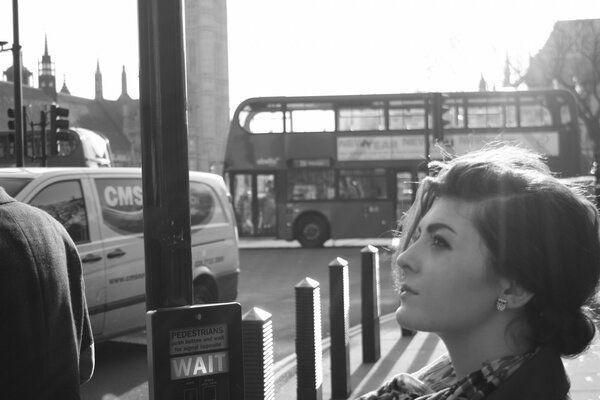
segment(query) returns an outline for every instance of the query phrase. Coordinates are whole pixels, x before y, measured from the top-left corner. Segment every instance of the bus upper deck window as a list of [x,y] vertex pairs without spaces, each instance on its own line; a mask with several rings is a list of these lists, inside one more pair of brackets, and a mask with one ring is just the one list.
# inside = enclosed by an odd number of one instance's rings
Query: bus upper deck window
[[279,133],[283,133],[284,127],[283,113],[279,104],[270,104],[262,105],[263,104],[253,107],[250,105],[245,106],[243,110],[239,112],[239,121],[241,126],[248,132],[256,134]]
[[248,123],[249,117],[251,114],[251,107],[247,105],[238,113],[238,122],[241,127],[247,130],[248,130]]
[[502,112],[499,107],[473,106],[469,106],[467,110],[468,116],[468,122],[469,128],[478,128],[501,127],[503,126]]
[[552,120],[550,111],[545,107],[541,105],[533,105],[521,104],[520,110],[521,114],[520,117],[521,126],[524,127],[547,126],[552,126]]
[[553,125],[551,112],[549,108],[547,99],[543,96],[523,96],[519,99],[520,123],[520,127],[537,127],[544,126],[549,127]]
[[504,116],[503,105],[499,103],[497,99],[479,98],[470,99],[468,99],[467,112],[468,128],[499,128],[504,126]]
[[565,105],[561,105],[560,109],[561,115],[561,123],[564,125],[570,124],[572,122],[571,117],[571,111],[568,105],[564,104]]
[[504,111],[505,115],[505,126],[508,128],[514,128],[518,126],[517,121],[517,109],[516,104],[506,104],[505,107]]
[[425,129],[426,125],[425,112],[424,106],[419,108],[389,108],[389,128],[393,130]]
[[286,117],[286,132],[333,132],[335,129],[335,115],[333,107],[330,103],[292,103],[287,104]]
[[385,113],[383,108],[361,107],[347,107],[339,109],[339,130],[348,131],[366,131],[370,130],[381,131],[385,130]]

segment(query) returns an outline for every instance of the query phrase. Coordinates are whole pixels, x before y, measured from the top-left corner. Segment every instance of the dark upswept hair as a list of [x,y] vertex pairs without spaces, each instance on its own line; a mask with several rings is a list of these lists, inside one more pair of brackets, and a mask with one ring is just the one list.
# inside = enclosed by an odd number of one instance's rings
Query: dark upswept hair
[[429,165],[435,176],[426,177],[418,189],[415,202],[401,222],[400,250],[404,251],[409,246],[418,223],[439,196],[476,204],[472,220],[489,250],[489,266],[493,272],[518,284],[534,295],[524,308],[524,315],[532,329],[534,345],[553,348],[564,356],[574,356],[586,350],[595,335],[595,324],[599,309],[596,296],[600,277],[600,237],[598,212],[592,201],[576,188],[569,187],[551,174],[542,157],[528,150],[513,146],[496,143],[481,150],[457,157],[446,162],[434,162]]

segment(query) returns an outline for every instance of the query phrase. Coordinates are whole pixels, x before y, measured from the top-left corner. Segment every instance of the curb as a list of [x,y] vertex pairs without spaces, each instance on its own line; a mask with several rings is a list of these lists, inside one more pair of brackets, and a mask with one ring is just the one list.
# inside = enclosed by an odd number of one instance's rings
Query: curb
[[[288,248],[303,249],[296,240],[290,241],[272,238],[245,238],[239,238],[239,249],[265,249]],[[364,247],[368,245],[371,245],[379,247],[392,247],[392,238],[351,238],[349,239],[331,239],[324,243],[323,247],[327,248],[348,247]]]

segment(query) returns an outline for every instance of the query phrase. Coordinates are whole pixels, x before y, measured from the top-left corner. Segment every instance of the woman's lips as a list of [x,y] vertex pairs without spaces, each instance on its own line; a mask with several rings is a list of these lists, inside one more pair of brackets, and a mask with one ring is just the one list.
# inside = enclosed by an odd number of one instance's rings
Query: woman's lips
[[419,293],[411,287],[405,283],[402,283],[400,287],[401,292],[408,293],[416,295],[420,294]]

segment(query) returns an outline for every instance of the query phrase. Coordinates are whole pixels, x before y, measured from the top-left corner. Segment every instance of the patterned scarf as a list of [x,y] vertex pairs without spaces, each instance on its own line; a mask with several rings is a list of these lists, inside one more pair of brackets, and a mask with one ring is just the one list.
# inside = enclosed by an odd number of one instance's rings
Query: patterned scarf
[[481,369],[473,372],[458,381],[448,354],[442,356],[431,364],[412,374],[401,373],[375,391],[365,394],[356,400],[481,400],[491,393],[505,380],[522,365],[524,361],[532,356],[535,352],[522,355],[503,357],[483,364]]

